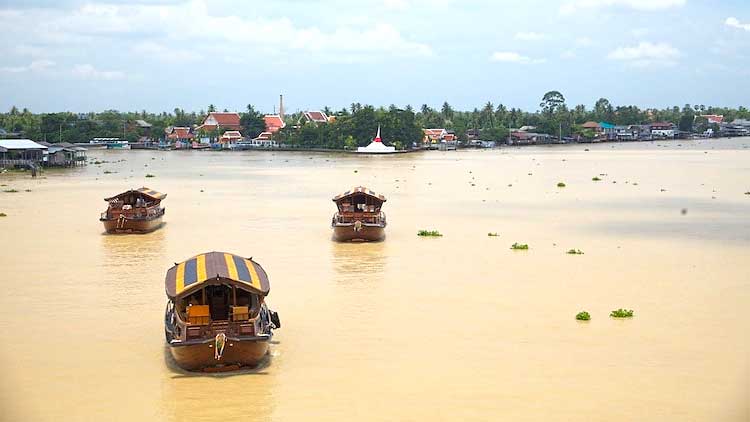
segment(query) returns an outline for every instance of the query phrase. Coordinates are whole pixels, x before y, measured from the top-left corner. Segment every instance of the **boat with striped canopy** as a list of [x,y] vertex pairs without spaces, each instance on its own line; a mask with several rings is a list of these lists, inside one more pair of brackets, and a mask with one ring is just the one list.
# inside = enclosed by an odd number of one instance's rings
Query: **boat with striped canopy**
[[100,220],[104,225],[106,233],[146,233],[158,229],[162,224],[162,219],[165,213],[165,208],[161,207],[161,202],[167,195],[146,187],[132,189],[105,199],[108,203],[108,209],[100,215]]
[[280,327],[278,314],[268,309],[264,299],[270,292],[269,279],[264,269],[252,259],[224,252],[207,252],[176,264],[166,272],[165,289],[168,300],[165,315],[165,336],[172,356],[177,364],[184,369],[209,371],[238,369],[242,367],[257,366],[267,354],[274,329]]
[[385,213],[381,210],[386,198],[363,186],[359,186],[334,197],[333,201],[339,210],[333,215],[331,225],[333,232],[333,238],[338,241],[377,241],[385,239],[385,228],[387,224]]

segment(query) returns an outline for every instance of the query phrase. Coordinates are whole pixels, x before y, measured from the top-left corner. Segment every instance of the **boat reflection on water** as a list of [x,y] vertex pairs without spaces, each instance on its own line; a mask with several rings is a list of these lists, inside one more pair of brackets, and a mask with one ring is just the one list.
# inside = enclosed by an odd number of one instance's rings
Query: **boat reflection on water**
[[387,254],[387,242],[353,243],[331,242],[331,253],[332,265],[335,270],[336,276],[336,280],[342,282],[371,280],[378,279],[384,272],[386,268]]

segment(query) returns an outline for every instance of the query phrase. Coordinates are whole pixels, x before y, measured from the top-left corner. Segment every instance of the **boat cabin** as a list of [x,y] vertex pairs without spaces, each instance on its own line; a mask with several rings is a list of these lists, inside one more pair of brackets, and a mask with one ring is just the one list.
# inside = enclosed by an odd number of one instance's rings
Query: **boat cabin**
[[220,332],[232,337],[240,337],[265,335],[268,315],[261,311],[264,307],[264,299],[270,289],[267,275],[261,266],[252,260],[228,253],[220,252],[210,252],[196,256],[174,266],[168,270],[165,281],[166,293],[169,299],[167,313],[171,321],[166,321],[173,337],[177,342],[211,338]]
[[381,211],[382,206],[386,199],[383,195],[379,195],[365,187],[360,186],[346,192],[333,198],[338,209],[337,218],[341,223],[360,221],[368,223],[376,223],[379,219],[384,218]]
[[108,219],[108,220],[120,218],[121,215],[128,218],[138,218],[155,217],[159,215],[162,210],[159,206],[161,202],[167,195],[145,187],[138,189],[130,190],[109,198],[105,198],[109,205],[107,211],[102,215],[102,219]]

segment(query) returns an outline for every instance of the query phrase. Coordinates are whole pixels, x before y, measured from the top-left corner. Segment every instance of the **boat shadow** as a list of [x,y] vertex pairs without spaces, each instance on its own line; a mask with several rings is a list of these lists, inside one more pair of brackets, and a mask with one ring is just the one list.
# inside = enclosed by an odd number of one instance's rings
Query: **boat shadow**
[[224,372],[205,372],[189,371],[182,368],[176,363],[169,350],[169,346],[165,344],[163,350],[165,364],[172,374],[170,378],[175,379],[203,377],[220,378],[230,378],[238,376],[255,375],[265,376],[270,374],[266,371],[272,362],[272,355],[270,352],[254,367],[241,367],[240,369]]

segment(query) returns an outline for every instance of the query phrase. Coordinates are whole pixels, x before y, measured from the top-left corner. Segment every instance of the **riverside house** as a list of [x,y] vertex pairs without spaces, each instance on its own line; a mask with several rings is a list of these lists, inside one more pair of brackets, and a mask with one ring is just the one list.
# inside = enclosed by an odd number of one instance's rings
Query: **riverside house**
[[166,137],[168,143],[174,145],[175,148],[189,148],[195,137],[195,136],[190,127],[173,127],[171,126],[165,129]]
[[219,139],[219,144],[222,149],[228,149],[235,148],[238,142],[242,141],[244,138],[239,131],[234,130],[230,130],[223,133]]
[[28,139],[4,139],[0,141],[0,167],[12,168],[17,167],[29,167],[34,168],[43,162],[47,147]]
[[650,125],[651,134],[653,138],[675,138],[675,125],[670,122],[657,122]]

